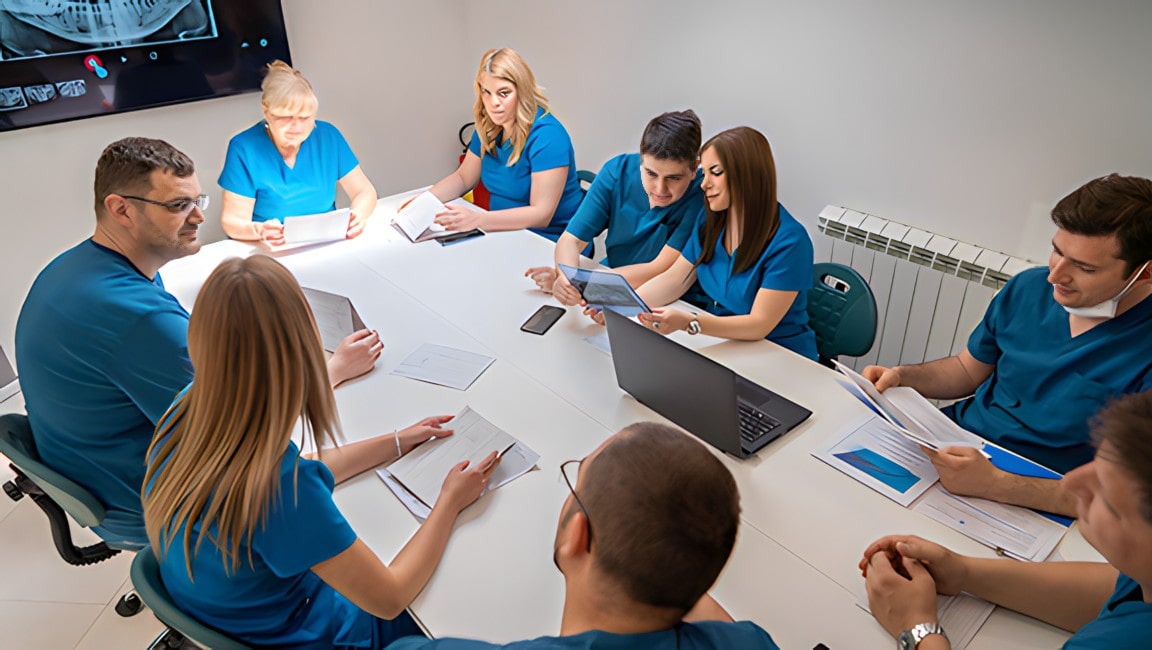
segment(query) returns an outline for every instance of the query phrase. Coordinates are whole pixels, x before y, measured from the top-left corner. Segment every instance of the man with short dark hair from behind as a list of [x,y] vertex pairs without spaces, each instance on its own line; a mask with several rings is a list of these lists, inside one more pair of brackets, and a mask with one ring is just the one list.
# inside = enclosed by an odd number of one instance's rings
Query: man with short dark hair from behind
[[[945,408],[945,413],[968,430],[1059,472],[1066,472],[1091,460],[1094,449],[1089,443],[1088,421],[1111,398],[1152,389],[1152,218],[1152,180],[1113,174],[1092,180],[1058,201],[1050,216],[1057,227],[1047,268],[1030,269],[1016,275],[995,297],[963,350],[957,355],[920,364],[890,368],[869,366],[861,373],[882,390],[899,385],[910,386],[929,398],[960,401]],[[953,492],[1074,516],[1076,500],[1055,480],[1014,475],[996,468],[978,449],[958,446],[926,452],[938,470],[943,486]]]
[[[157,422],[193,374],[187,351],[188,313],[165,288],[158,270],[167,262],[196,253],[202,245],[197,234],[208,202],[197,178],[193,161],[166,141],[129,136],[106,146],[98,161],[94,181],[95,232],[90,238],[59,255],[40,273],[26,297],[16,328],[16,357],[24,396],[39,456],[49,466],[90,490],[105,508],[107,517],[95,531],[103,540],[127,547],[147,544],[140,495],[145,468],[145,454]],[[347,337],[327,366],[333,385],[369,371],[383,347],[375,333],[364,330]]]
[[767,633],[751,621],[734,622],[707,593],[731,554],[739,524],[739,495],[732,475],[704,445],[667,425],[641,421],[620,431],[582,460],[565,462],[560,469],[573,491],[562,507],[553,558],[565,579],[565,599],[560,635],[502,645],[461,639],[402,638],[388,647],[393,650],[527,648],[627,648],[640,650],[741,648],[770,650],[778,648]]

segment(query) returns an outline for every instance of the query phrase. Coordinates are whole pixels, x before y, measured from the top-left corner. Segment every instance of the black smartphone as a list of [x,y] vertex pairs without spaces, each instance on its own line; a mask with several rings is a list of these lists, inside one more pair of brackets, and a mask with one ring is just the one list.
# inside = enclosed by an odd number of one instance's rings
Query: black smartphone
[[563,308],[551,305],[543,305],[519,328],[523,331],[539,335],[545,334],[563,315],[567,311]]
[[461,231],[450,234],[437,237],[436,239],[442,246],[446,246],[473,238],[482,236],[487,233],[479,229],[473,229],[466,231]]

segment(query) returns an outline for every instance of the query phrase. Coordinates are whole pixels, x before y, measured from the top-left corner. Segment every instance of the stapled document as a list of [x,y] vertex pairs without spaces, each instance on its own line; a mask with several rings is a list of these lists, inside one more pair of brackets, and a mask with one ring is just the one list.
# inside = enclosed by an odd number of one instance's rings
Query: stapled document
[[505,451],[499,464],[491,474],[485,494],[499,488],[533,469],[539,460],[539,454],[471,409],[467,407],[443,427],[454,430],[451,436],[430,440],[378,472],[385,483],[417,518],[426,518],[438,498],[444,481],[450,470],[463,460],[467,460],[474,466],[482,461],[494,451]]

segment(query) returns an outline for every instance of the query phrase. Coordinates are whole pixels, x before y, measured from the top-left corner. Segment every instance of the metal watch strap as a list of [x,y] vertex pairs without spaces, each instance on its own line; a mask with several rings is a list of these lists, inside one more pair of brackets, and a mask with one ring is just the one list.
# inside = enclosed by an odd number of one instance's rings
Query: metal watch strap
[[701,333],[701,327],[698,318],[698,312],[690,312],[692,316],[692,319],[688,325],[686,330],[689,335],[695,335]]
[[911,629],[901,633],[900,638],[898,638],[898,648],[901,650],[913,650],[918,647],[921,641],[926,637],[932,634],[938,634],[942,636],[947,640],[947,635],[939,622],[927,622],[915,625]]

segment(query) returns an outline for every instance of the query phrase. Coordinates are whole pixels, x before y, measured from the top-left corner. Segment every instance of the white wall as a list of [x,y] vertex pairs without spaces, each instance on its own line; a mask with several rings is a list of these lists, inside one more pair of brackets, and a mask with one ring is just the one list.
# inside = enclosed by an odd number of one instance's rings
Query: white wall
[[575,140],[578,166],[594,169],[620,150],[635,150],[644,123],[658,112],[693,107],[703,119],[705,136],[743,123],[762,130],[774,145],[782,202],[809,227],[824,204],[842,205],[1032,259],[1046,261],[1051,231],[1047,213],[1058,199],[1087,180],[1114,170],[1152,178],[1152,90],[1147,67],[1152,60],[1152,3],[1142,0],[965,0],[742,0],[582,1],[578,3],[534,3],[529,11],[521,0],[490,0],[467,4],[468,38],[474,52],[505,45],[521,49]]
[[[472,75],[485,48],[508,45],[523,51],[575,141],[579,167],[595,169],[616,152],[635,149],[645,121],[664,110],[692,107],[703,117],[706,135],[737,124],[753,125],[768,134],[777,156],[782,200],[810,227],[823,204],[844,205],[1018,255],[1044,260],[1050,231],[1046,213],[1059,197],[1088,179],[1113,170],[1152,178],[1152,89],[1146,69],[1152,58],[1152,4],[1144,0],[968,0],[808,0],[583,0],[579,3],[517,0],[379,2],[375,0],[283,0],[294,60],[317,87],[323,117],[341,126],[382,195],[435,180],[453,167],[457,126],[470,120]],[[213,196],[227,138],[259,118],[258,98],[251,95],[0,134],[0,261],[0,343],[10,350],[19,305],[36,272],[53,256],[92,232],[91,174],[101,147],[124,135],[166,138],[196,159],[202,184]],[[208,240],[219,237],[217,201],[203,232]]]
[[[470,85],[475,66],[460,43],[457,2],[382,3],[371,0],[283,0],[293,61],[313,83],[321,102],[320,117],[336,123],[346,135],[381,195],[435,181],[452,169],[459,151],[455,130],[471,117]],[[0,269],[0,344],[11,353],[19,307],[37,272],[57,254],[93,233],[92,180],[95,163],[104,145],[129,135],[163,138],[193,157],[202,186],[214,201],[201,232],[203,241],[220,240],[218,176],[229,137],[260,119],[259,94],[239,96],[4,133],[0,133]]]

